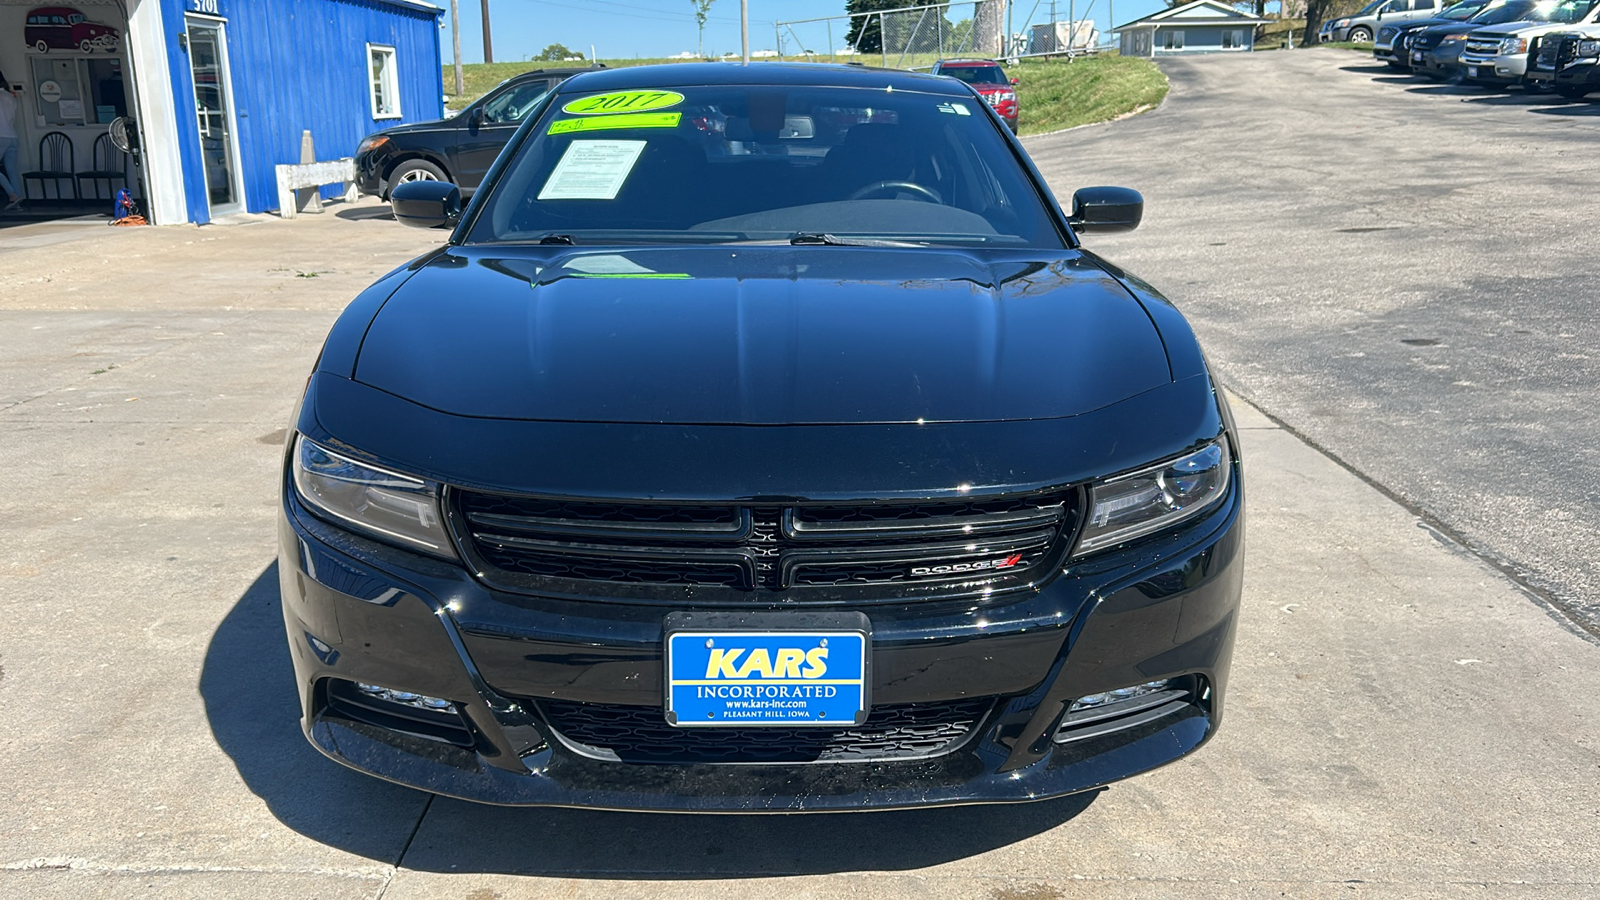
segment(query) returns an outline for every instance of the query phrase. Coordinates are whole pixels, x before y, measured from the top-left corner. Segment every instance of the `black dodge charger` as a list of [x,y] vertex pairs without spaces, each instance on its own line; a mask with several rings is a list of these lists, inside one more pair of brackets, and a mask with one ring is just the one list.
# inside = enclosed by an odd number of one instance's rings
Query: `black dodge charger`
[[724,812],[845,810],[1030,800],[1083,791],[1175,761],[1207,741],[1220,722],[1241,590],[1243,530],[1239,451],[1229,413],[1188,323],[1155,289],[1079,247],[1079,234],[1135,228],[1143,200],[1126,188],[1083,188],[1065,214],[1004,124],[970,87],[950,79],[856,67],[716,64],[629,68],[569,79],[531,113],[465,209],[454,185],[425,181],[396,186],[392,206],[407,225],[453,225],[447,244],[384,277],[354,300],[332,329],[296,413],[282,483],[280,594],[309,740],[339,763],[419,789],[488,803]]

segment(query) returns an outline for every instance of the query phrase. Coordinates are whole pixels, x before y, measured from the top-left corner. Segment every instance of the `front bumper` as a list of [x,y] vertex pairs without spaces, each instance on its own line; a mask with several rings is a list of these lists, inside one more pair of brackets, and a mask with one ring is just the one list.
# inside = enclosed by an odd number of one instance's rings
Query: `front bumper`
[[1588,58],[1578,58],[1569,62],[1554,74],[1553,83],[1558,86],[1583,86],[1600,85],[1600,59]]
[[378,149],[358,154],[355,160],[355,184],[361,194],[378,196],[386,198],[387,186],[384,179],[384,173],[389,169],[392,154],[388,145]]
[[1504,86],[1515,85],[1523,79],[1527,65],[1527,58],[1525,54],[1485,57],[1462,53],[1458,60],[1466,79],[1476,84]]
[[1462,42],[1447,42],[1428,50],[1422,51],[1413,51],[1411,61],[1413,70],[1421,71],[1428,74],[1444,77],[1452,77],[1459,73]]
[[[594,758],[550,727],[541,700],[638,706],[660,703],[662,608],[505,595],[488,590],[459,567],[364,539],[313,518],[290,493],[280,516],[280,587],[307,737],[324,754],[354,769],[431,792],[487,803],[665,811],[782,812],[891,808],[1044,799],[1088,790],[1166,764],[1194,750],[1213,734],[1220,720],[1239,602],[1242,571],[1242,494],[1237,477],[1230,498],[1180,533],[1075,563],[1041,587],[981,603],[966,601],[873,607],[873,705],[994,696],[994,707],[962,744],[940,756],[906,761],[791,764],[631,764]],[[1196,701],[1154,721],[1073,743],[1053,744],[1050,734],[1069,700],[1087,694],[1170,677],[1192,679]],[[347,718],[328,699],[332,679],[369,683],[455,701],[471,738],[451,743]]]

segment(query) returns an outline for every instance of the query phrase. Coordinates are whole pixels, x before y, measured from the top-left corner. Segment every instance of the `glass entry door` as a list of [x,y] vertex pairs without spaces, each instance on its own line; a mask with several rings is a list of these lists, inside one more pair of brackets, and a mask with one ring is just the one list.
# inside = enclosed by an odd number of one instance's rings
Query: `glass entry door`
[[238,186],[237,155],[232,129],[231,84],[227,67],[222,25],[216,22],[191,17],[186,20],[187,42],[193,77],[200,139],[209,204],[213,215],[242,211]]

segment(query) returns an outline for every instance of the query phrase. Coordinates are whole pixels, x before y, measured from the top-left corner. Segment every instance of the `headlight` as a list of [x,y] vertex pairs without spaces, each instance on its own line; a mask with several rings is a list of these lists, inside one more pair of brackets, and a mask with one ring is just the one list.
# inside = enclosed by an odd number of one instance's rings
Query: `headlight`
[[1230,479],[1231,460],[1225,439],[1220,439],[1199,450],[1140,471],[1110,479],[1093,487],[1090,516],[1075,551],[1079,555],[1121,543],[1167,528],[1192,517],[1215,504],[1226,494]]
[[1014,92],[1007,91],[991,93],[988,97],[991,105],[997,105],[1008,102],[1014,102],[1017,98]]
[[1499,49],[1499,55],[1505,55],[1526,52],[1527,48],[1527,42],[1526,38],[1512,37],[1501,41]]
[[1333,27],[1336,28],[1342,28],[1348,26],[1351,20],[1347,18],[1335,20]]
[[1590,58],[1595,57],[1600,57],[1600,40],[1584,40],[1577,43],[1575,52],[1578,57]]
[[1470,33],[1458,33],[1446,35],[1441,39],[1441,42],[1448,41],[1464,41],[1470,37]]
[[388,143],[390,139],[386,136],[382,135],[373,135],[364,139],[358,147],[355,155],[359,156],[376,149]]
[[456,558],[441,519],[437,487],[420,479],[373,467],[329,450],[298,435],[293,461],[293,482],[301,499],[315,510],[347,524],[360,531],[450,558]]

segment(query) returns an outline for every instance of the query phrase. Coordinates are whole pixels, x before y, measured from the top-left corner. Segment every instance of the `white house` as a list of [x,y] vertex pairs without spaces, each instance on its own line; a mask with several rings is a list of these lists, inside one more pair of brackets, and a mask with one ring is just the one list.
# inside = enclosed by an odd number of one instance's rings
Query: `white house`
[[1113,29],[1119,35],[1121,56],[1153,57],[1166,55],[1223,52],[1247,52],[1253,49],[1255,28],[1269,20],[1254,17],[1218,0],[1194,0],[1188,3],[1163,10]]

